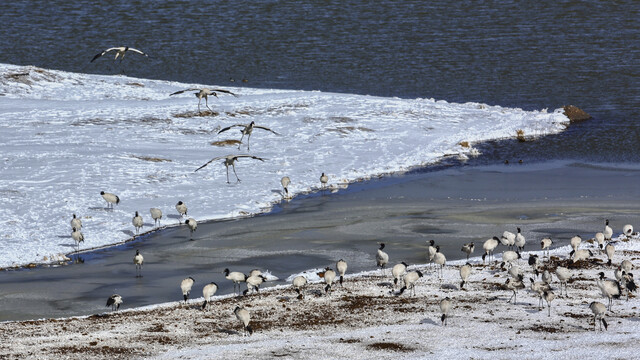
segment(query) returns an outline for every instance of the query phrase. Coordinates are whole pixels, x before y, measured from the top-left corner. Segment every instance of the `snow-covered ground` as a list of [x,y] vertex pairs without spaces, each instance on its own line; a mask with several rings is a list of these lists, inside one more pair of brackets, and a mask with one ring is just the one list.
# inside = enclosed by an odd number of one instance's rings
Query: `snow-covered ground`
[[[224,87],[240,96],[221,95],[208,101],[215,113],[197,114],[197,100],[191,92],[169,97],[172,92],[201,85],[113,76],[88,75],[29,67],[0,64],[0,214],[0,267],[59,261],[73,250],[70,221],[75,212],[83,221],[84,249],[119,243],[132,238],[134,231],[131,221],[136,210],[144,217],[145,232],[153,227],[149,209],[156,206],[164,212],[163,225],[178,223],[175,205],[180,200],[188,205],[188,214],[198,220],[243,216],[265,211],[282,198],[280,180],[284,176],[291,177],[290,191],[294,194],[318,189],[320,173],[327,173],[331,187],[343,186],[352,181],[432,163],[447,155],[467,156],[475,154],[473,144],[491,139],[516,137],[518,129],[527,137],[561,132],[569,122],[560,109],[548,113],[544,110],[534,112],[475,103],[456,104],[430,99],[405,99],[318,92]],[[222,127],[252,122],[275,130],[279,136],[257,128],[251,138],[251,151],[217,143],[241,138],[237,129],[217,134]],[[252,159],[240,159],[235,166],[241,183],[230,173],[231,184],[226,183],[224,166],[218,161],[195,173],[197,168],[216,156],[247,153],[264,158],[264,162]],[[122,202],[112,211],[107,211],[100,191],[116,193]]]
[[[567,288],[567,295],[561,295],[555,273],[550,285],[556,296],[549,308],[538,309],[538,295],[529,290],[529,278],[534,276],[527,262],[530,253],[542,256],[541,252],[526,252],[516,265],[524,272],[527,288],[518,292],[517,303],[507,303],[512,294],[504,285],[509,275],[499,267],[500,254],[496,262],[483,266],[480,257],[471,258],[472,273],[464,289],[460,289],[459,270],[464,261],[448,262],[441,279],[426,265],[411,265],[409,270],[419,269],[425,274],[416,284],[416,295],[395,295],[389,270],[383,278],[379,270],[357,274],[348,274],[343,287],[336,285],[330,297],[323,292],[324,282],[308,284],[301,301],[289,286],[273,287],[245,297],[218,296],[206,312],[201,309],[200,287],[195,288],[188,303],[174,302],[127,310],[124,298],[124,310],[85,317],[0,323],[0,357],[51,359],[95,358],[100,359],[151,357],[162,359],[268,359],[277,357],[299,359],[412,359],[435,358],[460,359],[504,359],[508,358],[539,359],[578,358],[582,359],[635,358],[640,334],[636,293],[613,300],[612,310],[605,315],[609,330],[594,330],[594,319],[588,305],[594,300],[607,304],[595,282],[602,270],[610,280],[614,278],[614,269],[625,260],[631,261],[635,269],[640,265],[640,237],[636,231],[630,241],[621,236],[614,240],[615,252],[612,266],[606,266],[606,255],[600,253],[593,241],[583,241],[581,248],[593,250],[594,257],[574,264],[568,257],[570,246],[552,249],[550,261],[540,262],[539,269],[553,271],[558,265],[569,266],[572,275]],[[250,311],[253,336],[243,337],[241,327],[233,312],[236,306],[243,306]],[[441,325],[439,301],[449,297],[452,303],[447,326]]]

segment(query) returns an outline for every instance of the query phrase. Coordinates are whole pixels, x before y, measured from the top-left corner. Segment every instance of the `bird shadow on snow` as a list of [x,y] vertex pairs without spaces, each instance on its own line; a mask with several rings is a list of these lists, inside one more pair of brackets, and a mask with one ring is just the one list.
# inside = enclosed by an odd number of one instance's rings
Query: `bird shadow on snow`
[[431,319],[427,318],[420,320],[420,324],[421,324],[437,325],[439,324]]
[[441,289],[447,289],[454,290],[458,290],[458,288],[457,286],[453,284],[446,283],[441,285]]
[[113,208],[105,207],[89,207],[89,210],[100,210],[107,211],[111,211],[115,210]]
[[219,329],[215,330],[219,333],[224,333],[228,335],[241,335],[241,333],[237,331],[233,330],[219,328]]
[[393,284],[390,282],[380,282],[375,285],[382,287],[386,287],[393,288]]
[[168,218],[175,219],[182,219],[182,216],[178,215],[167,215]]
[[64,239],[72,238],[72,236],[68,235],[59,235],[56,237]]
[[284,195],[282,191],[281,190],[277,190],[273,189],[270,191],[273,193],[279,194],[279,195],[284,198]]
[[132,238],[135,234],[134,235],[133,231],[129,230],[122,230],[120,231],[129,236],[132,236]]

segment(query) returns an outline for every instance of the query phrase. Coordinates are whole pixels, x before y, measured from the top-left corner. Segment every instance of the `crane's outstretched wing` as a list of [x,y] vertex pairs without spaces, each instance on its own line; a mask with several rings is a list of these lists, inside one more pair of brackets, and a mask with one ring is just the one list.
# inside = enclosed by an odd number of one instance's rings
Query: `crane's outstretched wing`
[[218,134],[219,134],[230,129],[234,127],[245,127],[248,125],[242,124],[236,124],[224,128],[219,131]]
[[247,157],[255,159],[262,161],[268,160],[256,156],[245,154],[241,154],[243,155],[235,155],[234,157],[236,158]]
[[258,128],[269,131],[277,135],[281,135],[280,134],[276,132],[269,128],[262,126],[254,125],[254,128]]
[[196,88],[189,88],[191,89],[187,89],[175,92],[169,95],[170,96],[171,96],[183,93],[189,91],[199,91],[202,89]]
[[226,93],[235,96],[233,97],[237,97],[239,96],[234,93],[230,91],[221,89],[211,89],[211,91],[216,92]]
[[216,157],[210,160],[206,163],[194,171],[195,172],[196,172],[201,169],[205,167],[211,163],[212,162],[216,160],[227,158],[227,156],[218,156],[220,157]]
[[145,56],[148,57],[148,54],[145,53],[140,50],[133,48],[128,48],[128,51],[131,51],[136,52]]
[[99,58],[100,57],[111,51],[115,50],[119,50],[121,48],[115,47],[111,48],[110,48],[103,51],[94,56],[90,62],[92,62]]

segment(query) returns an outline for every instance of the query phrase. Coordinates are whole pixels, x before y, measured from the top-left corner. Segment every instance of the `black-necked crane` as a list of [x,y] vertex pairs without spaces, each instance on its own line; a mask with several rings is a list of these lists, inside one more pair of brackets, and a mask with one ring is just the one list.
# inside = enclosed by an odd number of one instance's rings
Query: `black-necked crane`
[[548,311],[548,315],[550,318],[550,304],[555,298],[556,297],[554,293],[550,290],[546,291],[544,291],[543,296],[542,296],[547,303]]
[[211,282],[203,287],[203,293],[204,301],[202,307],[203,310],[208,310],[209,306],[210,308],[211,300],[212,296],[217,292],[218,288],[217,284],[215,282]]
[[474,242],[469,242],[471,243],[465,243],[460,250],[466,253],[466,259],[468,260],[470,255],[473,253],[475,245],[474,246]]
[[550,272],[546,269],[544,269],[544,270],[542,273],[541,280],[546,283],[549,284],[552,282],[552,276]]
[[119,204],[120,200],[118,196],[114,194],[105,192],[106,191],[101,191],[100,195],[104,198],[103,199],[107,202],[108,208],[114,209],[113,208],[114,203],[115,205]]
[[519,252],[510,250],[508,250],[503,252],[502,258],[503,262],[501,264],[501,268],[502,266],[503,268],[506,263],[510,263],[512,264],[522,257],[521,256]]
[[610,243],[608,243],[605,247],[605,252],[608,258],[607,265],[610,266],[612,265],[612,260],[615,253],[615,246]]
[[195,172],[205,167],[212,162],[217,160],[224,159],[223,165],[224,164],[226,168],[227,183],[229,183],[229,174],[228,170],[229,166],[232,166],[233,171],[237,179],[237,183],[241,181],[237,175],[235,168],[235,162],[240,158],[250,158],[262,161],[266,160],[256,156],[245,154],[241,154],[239,155],[228,155],[216,157],[210,160],[206,163],[194,171]]
[[550,237],[546,237],[541,240],[541,249],[543,253],[543,257],[545,256],[545,252],[548,259],[550,258],[550,248],[553,242],[551,238]]
[[472,267],[470,263],[467,263],[461,267],[459,272],[460,274],[461,280],[460,289],[463,289],[464,285],[468,280],[468,276],[469,277],[471,273]]
[[572,262],[575,263],[582,260],[588,260],[594,254],[590,251],[592,250],[585,249],[581,249],[574,252],[573,249],[570,253],[570,257],[572,257]]
[[260,129],[265,130],[271,132],[276,135],[280,135],[278,133],[271,129],[264,126],[256,125],[254,121],[252,121],[248,124],[237,124],[226,127],[220,130],[218,133],[219,134],[225,131],[229,130],[234,127],[242,127],[241,131],[242,135],[238,149],[240,149],[243,139],[246,134],[247,137],[247,151],[250,151],[250,138],[252,133],[254,129]]
[[181,285],[180,285],[185,303],[186,303],[190,294],[190,292],[195,281],[192,277],[187,277],[181,281]]
[[441,300],[439,304],[439,305],[441,312],[441,324],[444,326],[448,325],[447,324],[447,317],[449,312],[451,308],[451,302],[450,298],[446,297],[446,298]]
[[483,249],[486,252],[482,255],[483,265],[486,257],[489,256],[489,262],[493,256],[495,248],[497,247],[500,242],[500,241],[495,235],[493,238],[486,240],[483,244]]
[[142,51],[137,49],[126,46],[122,46],[120,47],[115,47],[109,48],[95,55],[90,62],[92,62],[104,55],[112,51],[115,51],[116,53],[114,60],[114,61],[118,59],[118,57],[120,57],[122,62],[124,58],[125,54],[129,51],[135,52],[140,54],[146,57],[148,57],[148,55]]
[[513,305],[517,304],[517,291],[520,289],[526,288],[525,287],[523,280],[523,275],[521,274],[516,278],[508,278],[505,283],[506,288],[512,291],[513,292],[512,297],[507,301],[510,302],[512,298],[513,299],[514,299]]
[[621,296],[622,290],[621,286],[619,282],[614,280],[606,280],[604,272],[599,272],[599,277],[596,281],[597,285],[601,292],[602,296],[608,298],[609,302],[608,305],[608,310],[611,311],[612,303],[612,299],[615,298],[617,299]]
[[265,277],[261,274],[255,274],[248,276],[245,281],[247,285],[247,289],[243,292],[243,295],[247,295],[251,292],[255,292],[255,293],[259,292],[259,288],[262,283],[266,281],[266,277]]
[[510,250],[511,249],[512,249],[515,243],[516,235],[513,233],[508,231],[504,231],[502,236],[500,240],[503,246],[508,246]]
[[347,270],[348,266],[346,261],[342,259],[340,259],[336,264],[336,268],[338,272],[339,276],[339,282],[342,287],[343,283],[344,276]]
[[419,278],[423,277],[423,273],[418,270],[414,270],[407,273],[404,277],[404,286],[402,287],[397,295],[399,295],[403,293],[406,289],[409,289],[411,295],[412,292],[414,297],[415,295],[415,285]]
[[385,244],[380,242],[380,246],[376,254],[376,259],[377,267],[380,267],[383,275],[384,277],[384,268],[388,262],[389,261],[389,257],[387,253],[383,251]]
[[298,276],[297,276],[293,279],[292,284],[294,289],[298,294],[298,299],[303,299],[303,291],[306,286],[308,281],[307,280],[305,276],[300,275]]
[[336,275],[335,271],[327,267],[324,273],[324,277],[323,277],[326,284],[325,288],[325,292],[331,295],[331,288],[334,281],[336,277]]
[[522,235],[521,230],[518,226],[517,231],[517,233],[515,237],[515,241],[514,244],[517,248],[519,252],[525,251],[524,250],[524,248],[526,244],[526,240],[524,236]]
[[432,266],[434,257],[437,252],[436,246],[435,244],[435,240],[430,240],[426,242],[429,244],[427,250],[427,254],[429,261],[429,265]]
[[190,238],[191,240],[193,236],[193,232],[195,232],[197,228],[197,222],[195,219],[191,218],[185,220],[185,224],[189,227],[190,233]]
[[198,106],[198,112],[201,113],[200,108],[202,98],[204,98],[206,107],[212,112],[214,111],[208,107],[208,96],[213,96],[218,98],[218,93],[221,93],[233,95],[235,98],[237,95],[227,90],[220,89],[198,88],[188,88],[190,89],[181,90],[173,93],[168,96],[178,95],[185,92],[192,91],[197,91],[193,94],[199,99]]
[[187,209],[188,211],[186,204],[179,200],[175,207],[180,216],[183,217],[187,215]]
[[614,270],[614,275],[616,280],[620,282],[622,280],[622,276],[624,273],[624,272],[621,267],[622,266],[618,266],[618,268]]
[[81,219],[76,217],[76,214],[73,214],[73,217],[70,223],[72,229],[74,228],[78,230],[81,230],[82,226],[82,222]]
[[252,269],[247,276],[248,277],[254,276],[258,276],[262,275],[262,271],[258,269]]
[[533,278],[530,278],[530,287],[531,291],[538,294],[539,298],[538,309],[539,310],[544,307],[544,293],[549,291],[551,290],[550,286],[546,282],[540,281],[536,282]]
[[601,253],[604,247],[605,239],[604,234],[601,232],[599,232],[595,234],[595,239],[598,244],[598,245],[600,252]]
[[231,280],[234,284],[234,296],[236,293],[236,286],[238,289],[238,294],[240,291],[240,284],[241,282],[245,282],[247,278],[245,274],[241,272],[230,272],[228,268],[224,269],[223,274],[224,274],[226,279]]
[[132,220],[132,223],[135,228],[136,232],[136,234],[139,234],[140,229],[143,227],[143,220],[141,216],[139,214],[137,210],[135,213],[135,215]]
[[111,306],[112,310],[112,311],[116,311],[120,308],[119,307],[123,302],[123,300],[121,296],[117,294],[114,294],[109,297],[107,301],[106,306],[107,307]]
[[629,296],[631,292],[635,292],[637,290],[637,286],[634,281],[633,274],[624,272],[623,271],[620,282],[622,287],[624,288],[627,294],[627,301],[629,300]]
[[611,227],[609,225],[609,221],[607,218],[605,222],[605,227],[603,233],[606,241],[610,241],[611,240],[613,235],[613,231]]
[[604,304],[595,301],[590,303],[589,307],[592,312],[594,315],[594,331],[596,331],[596,327],[598,322],[600,322],[600,331],[602,331],[602,326],[604,325],[606,331],[608,327],[606,320],[604,318],[605,315],[607,310],[607,308]]
[[446,263],[446,258],[444,254],[440,252],[440,247],[436,246],[437,251],[435,255],[434,256],[433,260],[436,265],[440,265],[439,269],[437,266],[437,271],[439,270],[439,279],[442,279],[443,274],[443,270]]
[[281,178],[281,184],[283,188],[284,192],[284,196],[282,196],[286,199],[288,199],[290,195],[289,196],[288,186],[290,185],[291,181],[289,177],[287,176],[285,176]]
[[151,216],[154,221],[154,225],[157,226],[159,225],[163,215],[161,209],[157,208],[150,208],[150,212]]
[[320,177],[321,186],[323,189],[326,188],[328,181],[328,177],[323,171]]
[[632,269],[633,271],[633,265],[631,261],[625,259],[621,262],[620,267],[621,267],[623,271],[629,273]]
[[562,295],[562,286],[564,283],[565,291],[565,296],[567,296],[568,295],[567,290],[567,282],[572,276],[572,272],[567,268],[566,267],[558,266],[555,271],[557,277],[560,283],[560,295]]
[[252,328],[249,326],[250,320],[250,314],[248,310],[247,310],[243,307],[236,307],[234,311],[234,313],[236,317],[241,323],[243,327],[243,336],[246,336],[247,331],[248,332],[250,336],[253,332]]
[[395,288],[402,277],[405,273],[408,266],[405,262],[400,262],[402,263],[397,264],[392,267],[392,275],[394,279],[393,282],[393,287]]
[[78,229],[74,228],[72,230],[71,236],[73,240],[74,240],[76,244],[76,248],[79,253],[79,248],[80,242],[84,242],[84,235]]
[[627,224],[623,226],[623,234],[628,238],[630,238],[633,234],[633,227],[631,224]]
[[507,270],[509,275],[513,278],[519,278],[520,276],[524,276],[523,272],[517,264],[509,263],[507,265]]
[[574,252],[577,251],[582,241],[581,237],[578,234],[570,239],[570,244]]
[[539,263],[539,256],[536,254],[530,254],[528,260],[528,264],[531,266],[532,270],[532,271],[535,275],[537,277],[539,273],[538,269]]
[[139,250],[136,250],[136,253],[133,259],[133,263],[135,264],[136,270],[136,277],[142,277],[141,273],[143,265],[144,259],[143,255],[142,254],[141,255]]

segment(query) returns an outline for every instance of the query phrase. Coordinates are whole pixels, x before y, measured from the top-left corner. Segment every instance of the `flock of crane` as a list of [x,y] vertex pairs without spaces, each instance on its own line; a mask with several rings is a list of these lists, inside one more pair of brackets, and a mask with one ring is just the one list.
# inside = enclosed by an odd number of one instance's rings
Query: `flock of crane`
[[[524,272],[516,263],[522,256],[526,241],[519,227],[516,234],[505,231],[500,239],[496,236],[484,241],[482,260],[484,265],[487,256],[491,262],[494,251],[500,244],[510,249],[503,252],[500,267],[506,270],[509,276],[503,286],[513,293],[508,302],[517,303],[517,291],[525,288]],[[608,298],[608,306],[596,301],[590,303],[589,307],[594,315],[594,328],[598,322],[607,329],[605,317],[606,311],[611,309],[613,298],[619,298],[625,291],[627,295],[637,289],[631,272],[633,265],[625,259],[615,271],[615,280],[606,280],[604,272],[600,272],[596,283],[603,297]],[[550,304],[557,297],[551,287],[552,275],[544,261],[545,255],[547,260],[551,261],[549,250],[553,242],[548,236],[541,240],[542,260],[536,255],[529,255],[528,262],[535,276],[529,278],[529,289],[539,296],[538,310],[543,308],[546,300],[549,317],[551,313]],[[231,272],[225,268],[223,275],[234,284],[234,294],[240,295],[240,284],[245,283],[247,287],[243,295],[258,291],[261,284],[268,279],[258,270],[252,270],[249,275],[239,272]],[[415,296],[415,285],[424,274],[418,270],[408,271],[408,265],[402,262],[393,266],[391,270],[394,289],[400,281],[404,285],[394,294],[399,296],[406,290]],[[336,264],[337,272],[328,267],[320,274],[325,284],[324,291],[330,295],[337,276],[341,285],[347,270],[347,262],[341,259]],[[613,232],[607,219],[604,231],[596,234],[595,239],[600,249],[604,251],[608,258],[607,266],[611,266],[616,247],[610,242]],[[237,181],[241,182],[235,170],[235,162],[242,158],[249,158],[265,162],[264,158],[247,154],[216,156],[194,171],[200,170],[216,160],[222,160],[226,168],[227,183],[229,183],[229,166],[231,166]],[[230,91],[220,89],[191,88],[170,93],[170,96],[192,91],[198,99],[198,112],[203,98],[208,109],[208,97],[213,96],[217,98],[219,93],[238,96]],[[438,277],[442,279],[442,271],[446,263],[446,258],[434,240],[429,240],[427,250],[427,255],[430,264],[436,264]],[[257,125],[252,121],[248,124],[236,124],[221,129],[218,134],[236,127],[240,127],[242,136],[239,142],[238,150],[247,136],[247,150],[250,151],[250,137],[254,129],[260,129],[279,135],[272,129]],[[572,263],[587,260],[593,256],[593,251],[586,249],[579,249],[582,239],[578,235],[570,240],[572,250],[569,255]],[[244,334],[251,333],[249,310],[237,306],[233,312],[242,325]],[[91,62],[112,51],[116,52],[115,59],[123,59],[126,52],[130,51],[149,56],[138,49],[126,47],[112,47],[94,56]],[[81,221],[74,213],[71,221],[72,237],[79,249],[79,243],[84,241]],[[567,282],[572,276],[571,269],[561,266],[555,266],[555,275],[560,283],[560,296],[564,283],[566,295]],[[218,285],[212,282],[205,285],[203,289],[204,302],[201,309],[206,310],[210,307],[212,296],[218,291]],[[380,243],[375,257],[377,265],[385,276],[384,270],[389,261],[389,256],[384,250],[386,244]],[[308,280],[301,275],[293,279],[292,286],[302,301]],[[441,319],[442,325],[446,325],[448,314],[452,306],[452,300],[448,297],[440,301]],[[180,285],[184,301],[187,302],[195,280],[191,277],[186,277]],[[468,262],[460,268],[460,289],[464,288],[472,271],[472,266]],[[110,209],[121,200],[117,195],[102,191],[101,194]],[[123,301],[121,295],[115,294],[107,300],[107,307],[111,306],[113,310],[118,310]],[[136,276],[141,276],[144,258],[137,250],[133,261],[136,267]],[[136,210],[132,222],[137,235],[143,225],[143,219]],[[162,218],[162,211],[157,208],[150,208],[151,216],[157,226]],[[187,206],[180,200],[175,207],[181,217],[187,216]],[[463,245],[462,250],[468,258],[474,252],[475,246],[472,242]],[[196,219],[188,218],[184,222],[189,228],[192,236],[197,227]],[[288,187],[291,181],[286,175],[281,180],[285,197],[289,196]],[[623,235],[631,236],[634,228],[630,225],[624,225]],[[321,186],[325,188],[329,178],[323,172],[320,178]],[[541,281],[536,281],[537,276],[541,276]]]
[[[530,254],[527,261],[531,269],[528,288],[539,297],[538,310],[542,310],[546,301],[549,315],[551,315],[551,302],[563,294],[563,284],[567,296],[567,283],[573,275],[571,265],[567,267],[555,264],[548,251],[554,242],[548,236],[541,240],[542,259],[537,254]],[[519,267],[518,260],[522,258],[520,251],[524,249],[526,240],[518,227],[516,235],[506,230],[501,237],[492,237],[484,242],[482,259],[484,267],[487,256],[491,257],[499,244],[515,250],[504,250],[499,268],[507,272],[508,276],[503,288],[513,293],[507,302],[517,303],[518,290],[527,288],[524,278],[526,272]],[[595,300],[588,305],[594,316],[594,328],[600,323],[600,330],[608,327],[605,317],[607,311],[611,311],[612,299],[621,297],[626,291],[627,297],[637,289],[631,271],[634,265],[628,260],[623,260],[614,270],[615,279],[605,279],[605,272],[599,272],[596,281],[598,289],[604,298],[608,299],[608,306]],[[259,292],[259,286],[268,280],[260,270],[254,269],[247,275],[241,272],[224,269],[223,275],[234,284],[234,295],[243,296]],[[416,282],[425,275],[419,270],[409,270],[409,265],[402,261],[391,268],[394,289],[390,292],[399,297],[407,290],[415,296]],[[331,296],[332,287],[338,283],[342,286],[348,266],[346,260],[340,259],[336,264],[336,271],[329,267],[319,274],[322,278],[324,292]],[[605,230],[596,234],[594,239],[599,249],[607,255],[607,266],[612,266],[615,249],[611,238],[613,233],[606,219]],[[430,265],[435,264],[437,276],[442,279],[442,270],[446,263],[446,258],[434,240],[429,240],[426,250]],[[576,235],[570,241],[572,249],[569,255],[569,264],[580,267],[580,261],[588,261],[594,254],[589,250],[585,250],[589,257],[579,256],[582,239]],[[252,333],[249,310],[239,306],[233,311],[243,327],[243,335]],[[384,250],[386,245],[381,242],[374,259],[384,278],[389,260],[389,256]],[[202,292],[204,300],[201,308],[207,311],[219,286],[214,282],[204,285]],[[298,295],[299,300],[304,300],[304,291],[309,282],[306,276],[298,275],[292,279],[292,288]],[[447,326],[447,320],[452,304],[452,299],[446,297],[439,302],[442,326]],[[468,262],[460,267],[459,272],[461,281],[459,289],[463,290],[472,272],[473,266]],[[190,276],[181,281],[180,286],[185,304],[188,300],[195,280]],[[107,300],[107,305],[117,311],[123,300],[120,295],[115,294]],[[140,276],[144,259],[137,250],[133,261],[136,267],[136,276]],[[467,256],[467,262],[476,247],[472,241],[463,245],[461,249]],[[632,225],[624,225],[623,233],[628,239],[634,234]],[[560,284],[557,296],[551,286],[554,273]],[[187,213],[186,205],[181,202],[175,206],[181,216]],[[71,226],[81,227],[81,221],[74,215]],[[241,283],[246,283],[246,290],[241,291]],[[401,284],[399,290],[393,292]],[[117,197],[113,200],[117,203]]]

